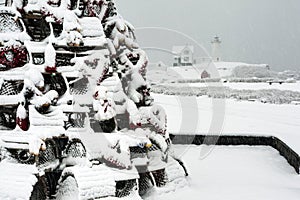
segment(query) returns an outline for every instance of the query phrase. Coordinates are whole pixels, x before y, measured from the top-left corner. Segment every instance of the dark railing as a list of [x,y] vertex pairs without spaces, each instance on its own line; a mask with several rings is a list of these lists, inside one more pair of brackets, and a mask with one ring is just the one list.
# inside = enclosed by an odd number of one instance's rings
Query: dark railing
[[279,151],[279,152],[295,170],[299,175],[300,159],[298,154],[285,143],[276,137],[270,136],[235,136],[221,135],[223,136],[211,135],[170,135],[174,145],[175,144],[190,144],[199,145],[203,144],[210,145],[239,145],[262,146],[270,146]]

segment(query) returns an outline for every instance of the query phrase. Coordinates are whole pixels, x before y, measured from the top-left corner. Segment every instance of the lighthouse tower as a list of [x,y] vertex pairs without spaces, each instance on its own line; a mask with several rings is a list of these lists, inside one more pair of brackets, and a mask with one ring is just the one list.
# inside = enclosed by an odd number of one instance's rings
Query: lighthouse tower
[[217,36],[216,35],[212,41],[211,40],[212,48],[212,59],[214,62],[218,62],[221,61],[220,52],[221,48],[221,41],[219,37]]

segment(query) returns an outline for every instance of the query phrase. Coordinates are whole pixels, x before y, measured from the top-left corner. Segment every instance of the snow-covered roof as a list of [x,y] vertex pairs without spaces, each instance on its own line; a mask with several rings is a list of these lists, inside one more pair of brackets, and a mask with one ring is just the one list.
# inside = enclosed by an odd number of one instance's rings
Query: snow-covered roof
[[181,52],[187,48],[192,51],[193,54],[194,52],[194,46],[190,45],[185,45],[181,46],[173,46],[172,51],[173,54],[180,54]]

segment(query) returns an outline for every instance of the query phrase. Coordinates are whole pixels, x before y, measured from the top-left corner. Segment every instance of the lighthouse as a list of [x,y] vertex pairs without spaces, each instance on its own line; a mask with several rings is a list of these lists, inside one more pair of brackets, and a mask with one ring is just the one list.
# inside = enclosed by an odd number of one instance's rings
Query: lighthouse
[[212,59],[214,62],[218,62],[221,61],[220,52],[221,48],[221,41],[219,37],[217,36],[216,35],[212,41],[211,40],[212,48]]

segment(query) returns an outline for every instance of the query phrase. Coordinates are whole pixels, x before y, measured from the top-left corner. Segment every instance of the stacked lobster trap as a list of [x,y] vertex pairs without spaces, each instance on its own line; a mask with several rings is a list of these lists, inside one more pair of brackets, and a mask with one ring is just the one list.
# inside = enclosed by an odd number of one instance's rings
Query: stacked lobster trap
[[[0,144],[1,148],[0,177],[0,198],[15,199],[46,199],[50,198],[63,199],[91,199],[111,197],[140,198],[153,188],[173,188],[185,186],[187,173],[181,161],[174,155],[167,129],[166,115],[162,107],[154,103],[146,77],[148,59],[146,54],[136,42],[133,26],[121,17],[117,11],[113,0],[52,0],[48,1],[38,0],[15,0],[7,3],[11,7],[0,7]],[[20,185],[25,186],[16,192]]]

